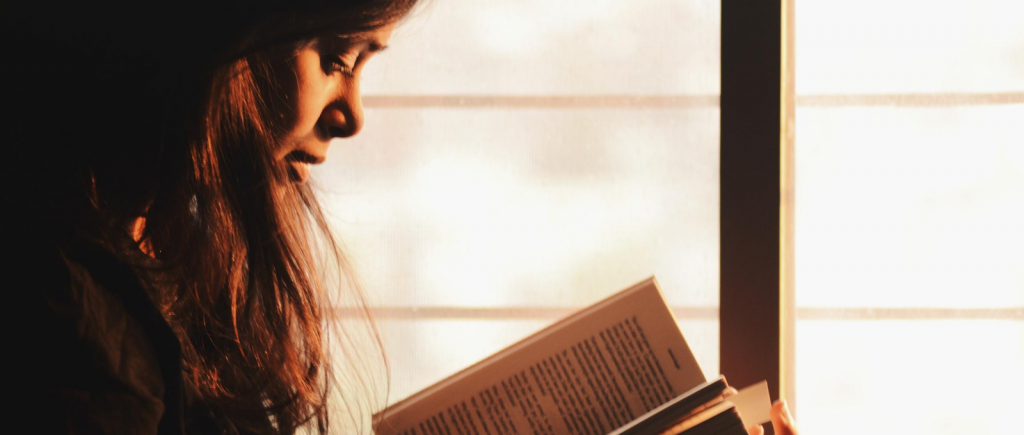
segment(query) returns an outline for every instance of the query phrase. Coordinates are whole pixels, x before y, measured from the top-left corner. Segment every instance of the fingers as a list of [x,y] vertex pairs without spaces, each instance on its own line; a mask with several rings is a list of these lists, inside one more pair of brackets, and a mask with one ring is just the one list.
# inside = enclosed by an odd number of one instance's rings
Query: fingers
[[738,392],[735,388],[731,387],[727,387],[722,394],[723,397],[728,397],[733,395],[738,394]]
[[775,435],[798,435],[792,415],[789,410],[785,400],[778,400],[773,405],[770,413]]

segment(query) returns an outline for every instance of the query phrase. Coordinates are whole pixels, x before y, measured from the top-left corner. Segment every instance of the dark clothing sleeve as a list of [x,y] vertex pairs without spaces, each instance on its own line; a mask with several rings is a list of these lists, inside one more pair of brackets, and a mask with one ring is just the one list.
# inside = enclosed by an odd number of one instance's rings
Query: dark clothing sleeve
[[38,398],[34,403],[43,414],[39,420],[44,433],[95,434],[182,434],[180,351],[177,340],[148,297],[131,269],[97,247],[80,249],[54,249],[49,252],[36,250],[31,261],[34,280],[24,282],[24,291],[30,292],[32,312],[28,327],[33,333],[27,357],[29,378],[38,381],[32,395]]
[[48,348],[45,362],[53,366],[44,393],[69,433],[111,433],[156,434],[164,409],[163,401],[165,390],[155,349],[138,323],[112,294],[101,287],[80,264],[70,263],[67,271],[69,279],[67,287],[47,289],[50,316],[39,320],[49,323],[48,334],[42,339]]
[[[40,243],[40,238],[26,236],[24,244],[16,236],[6,247],[19,255],[11,261],[0,261],[5,269],[6,287],[16,298],[9,308],[27,321],[15,325],[25,331],[15,331],[14,357],[4,356],[17,362],[9,373],[26,381],[30,390],[22,401],[19,393],[11,394],[17,402],[12,410],[20,421],[30,421],[30,433],[65,434],[201,435],[206,434],[246,435],[251,433],[240,429],[222,412],[202,401],[185,399],[180,342],[141,283],[135,270],[98,245],[78,239],[60,245]],[[277,433],[268,415],[265,427],[256,428],[258,433]]]

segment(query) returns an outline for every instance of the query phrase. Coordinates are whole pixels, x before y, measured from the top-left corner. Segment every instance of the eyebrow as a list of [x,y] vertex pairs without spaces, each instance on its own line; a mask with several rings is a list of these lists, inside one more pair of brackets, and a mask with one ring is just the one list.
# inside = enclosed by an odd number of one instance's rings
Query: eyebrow
[[340,34],[332,35],[332,36],[342,43],[352,44],[357,43],[367,43],[367,51],[374,53],[384,50],[389,47],[372,38],[364,36],[357,36]]

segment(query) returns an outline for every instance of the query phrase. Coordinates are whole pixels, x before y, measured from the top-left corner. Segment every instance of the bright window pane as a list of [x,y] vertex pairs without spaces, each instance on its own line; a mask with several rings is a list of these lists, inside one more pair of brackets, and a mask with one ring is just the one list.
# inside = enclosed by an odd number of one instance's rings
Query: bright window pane
[[[361,138],[337,143],[319,175],[333,209],[334,219],[361,271],[382,299],[416,305],[493,307],[514,306],[584,306],[655,274],[675,305],[717,306],[717,179],[717,108],[672,110],[601,109],[587,110],[501,110],[427,109],[373,110],[367,115],[383,128],[368,127]],[[402,129],[388,129],[382,125],[400,125]]]
[[718,1],[519,1],[487,2],[458,0],[433,2],[394,35],[388,49],[367,65],[363,88],[367,122],[359,137],[334,143],[327,162],[314,173],[328,212],[380,316],[392,369],[392,402],[418,390],[569,314],[652,275],[657,276],[703,369],[710,376],[718,373],[718,123],[720,9]]
[[796,247],[798,303],[802,306],[915,307],[1024,307],[1024,200],[1024,126],[1024,105],[937,108],[798,108],[797,164]]
[[1017,0],[976,0],[968,2],[948,0],[871,0],[855,1],[795,0],[797,94],[817,94],[984,92],[1023,91],[1024,85],[1024,28],[1020,23],[1024,14],[1024,2]]
[[717,95],[719,91],[720,37],[720,2],[716,0],[675,1],[667,0],[622,1],[616,0],[506,0],[502,1],[434,0],[416,18],[397,31],[387,54],[374,59],[365,70],[365,89],[368,94],[482,94],[489,95],[696,94]]
[[987,0],[978,2],[875,1],[845,4],[815,0],[796,0],[797,91],[795,173],[796,401],[803,434],[872,433],[991,434],[1013,432],[1007,416],[1017,414],[1020,400],[1011,394],[1024,388],[1024,302],[1024,169],[1024,107],[1020,97],[1024,88],[1024,32],[1018,22],[1024,6],[1016,1]]
[[[548,322],[544,320],[479,320],[412,319],[408,320],[383,320],[380,325],[383,339],[391,349],[404,349],[401,355],[392,355],[391,369],[393,386],[392,393],[396,399],[408,396],[430,385],[435,381],[451,374],[453,368],[458,369],[466,367],[494,353],[545,326]],[[456,352],[447,351],[453,349],[460,350]]]
[[798,387],[798,421],[802,434],[856,435],[871,434],[1009,434],[1020,428],[1012,419],[1021,412],[1019,393],[1024,387],[1024,376],[1020,375],[1024,354],[1024,322],[1005,320],[904,320],[866,321],[809,320],[801,322],[797,335]]

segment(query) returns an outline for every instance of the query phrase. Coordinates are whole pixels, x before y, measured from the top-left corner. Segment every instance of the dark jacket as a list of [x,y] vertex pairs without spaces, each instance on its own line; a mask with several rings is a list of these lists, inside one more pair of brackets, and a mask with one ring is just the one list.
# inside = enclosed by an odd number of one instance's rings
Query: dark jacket
[[14,263],[31,268],[34,280],[26,282],[25,291],[30,291],[30,327],[33,331],[28,360],[29,379],[39,379],[38,387],[31,394],[40,400],[31,402],[41,414],[42,433],[121,434],[176,434],[239,433],[230,423],[203,404],[188,404],[183,393],[182,365],[179,341],[144,289],[133,269],[96,244],[78,240],[58,246],[39,244],[21,250],[22,256]]

